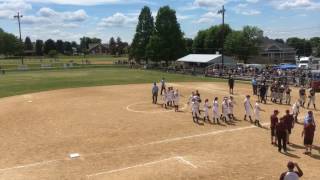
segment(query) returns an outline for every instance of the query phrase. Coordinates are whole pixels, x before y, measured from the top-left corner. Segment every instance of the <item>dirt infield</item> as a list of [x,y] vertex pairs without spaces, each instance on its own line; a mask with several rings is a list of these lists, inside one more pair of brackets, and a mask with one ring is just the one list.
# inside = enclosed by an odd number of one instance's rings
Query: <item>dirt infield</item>
[[[70,180],[87,179],[97,180],[108,179],[162,179],[214,179],[265,180],[278,179],[280,173],[286,170],[286,163],[291,160],[299,163],[305,174],[303,179],[320,179],[320,144],[319,131],[316,132],[315,141],[316,148],[311,156],[304,155],[301,136],[302,126],[297,124],[290,141],[296,145],[289,146],[289,155],[277,153],[277,148],[270,144],[270,132],[268,128],[269,116],[275,108],[281,111],[281,117],[289,106],[271,104],[261,105],[266,111],[261,114],[265,128],[258,128],[243,120],[244,110],[242,106],[245,95],[251,93],[251,86],[243,84],[236,84],[234,97],[237,104],[235,108],[236,116],[239,120],[231,125],[214,125],[210,124],[198,125],[192,122],[190,110],[186,103],[191,91],[199,89],[202,99],[209,98],[210,103],[216,95],[221,99],[228,94],[225,83],[172,83],[174,88],[178,88],[183,96],[181,100],[182,112],[175,113],[171,110],[162,109],[160,105],[153,105],[151,98],[151,84],[69,89],[52,91],[18,96],[0,99],[0,136],[1,140],[0,179],[11,180],[66,179]],[[74,159],[69,159],[69,153],[79,153],[81,157]],[[318,125],[320,116],[318,110],[315,114]],[[307,111],[303,109],[300,118],[300,122]],[[297,100],[297,88],[292,92]]]

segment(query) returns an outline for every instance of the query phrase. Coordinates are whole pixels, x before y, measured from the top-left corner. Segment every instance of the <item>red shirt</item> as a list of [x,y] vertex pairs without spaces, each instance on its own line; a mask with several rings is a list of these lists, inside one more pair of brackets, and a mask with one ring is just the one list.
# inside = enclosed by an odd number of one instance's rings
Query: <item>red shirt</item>
[[289,130],[290,128],[291,130],[294,120],[294,119],[293,115],[288,114],[290,115],[285,115],[284,118],[284,122]]
[[313,124],[309,124],[305,126],[304,129],[305,138],[309,138],[312,139],[314,137],[315,127]]
[[279,121],[277,116],[276,115],[272,115],[271,118],[271,127],[274,128],[276,127],[276,123],[277,125]]

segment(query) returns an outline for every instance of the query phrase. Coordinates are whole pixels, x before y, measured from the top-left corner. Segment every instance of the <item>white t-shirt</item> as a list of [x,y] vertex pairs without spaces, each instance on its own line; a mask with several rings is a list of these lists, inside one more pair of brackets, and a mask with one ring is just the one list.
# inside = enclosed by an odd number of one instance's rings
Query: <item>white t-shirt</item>
[[250,111],[251,106],[250,105],[250,101],[247,97],[244,102],[245,108],[246,111]]
[[284,178],[284,180],[299,180],[299,176],[294,172],[287,172]]
[[213,101],[213,112],[218,113],[219,111],[219,106],[218,101]]
[[229,107],[227,101],[223,101],[222,106],[222,110],[223,114],[227,114],[228,113],[228,109]]

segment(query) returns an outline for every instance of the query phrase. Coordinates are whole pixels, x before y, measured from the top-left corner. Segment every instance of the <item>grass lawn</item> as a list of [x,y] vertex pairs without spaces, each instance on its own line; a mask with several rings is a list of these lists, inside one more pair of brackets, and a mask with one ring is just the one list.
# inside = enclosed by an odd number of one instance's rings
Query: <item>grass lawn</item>
[[108,68],[95,68],[77,69],[55,70],[30,71],[20,72],[9,72],[4,75],[0,75],[0,97],[4,97],[35,92],[58,89],[67,88],[110,85],[130,84],[141,83],[151,83],[155,81],[159,81],[162,77],[166,78],[168,82],[181,82],[206,81],[210,82],[215,81],[225,81],[221,79],[217,79],[184,75],[166,73],[155,71],[140,70],[115,67],[110,67]]
[[[59,56],[56,60],[52,58],[44,57],[25,57],[24,62],[30,68],[40,68],[42,63],[43,64],[51,64],[53,68],[54,67],[63,67],[63,64],[68,63],[72,61],[77,64],[82,64],[84,60],[89,60],[91,64],[97,65],[112,64],[116,61],[121,60],[128,60],[128,57],[126,56],[117,57],[104,55],[105,56],[97,56],[89,55],[84,59],[84,57],[82,56]],[[21,59],[17,58],[13,59],[0,59],[0,66],[4,69],[17,69],[18,67],[21,63]]]

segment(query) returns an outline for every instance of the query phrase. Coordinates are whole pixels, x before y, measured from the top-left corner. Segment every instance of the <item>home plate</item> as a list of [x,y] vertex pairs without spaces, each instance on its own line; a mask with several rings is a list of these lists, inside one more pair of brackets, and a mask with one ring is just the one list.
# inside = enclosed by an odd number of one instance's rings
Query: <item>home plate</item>
[[80,157],[80,154],[78,153],[73,153],[69,154],[69,156],[72,160],[73,159]]

